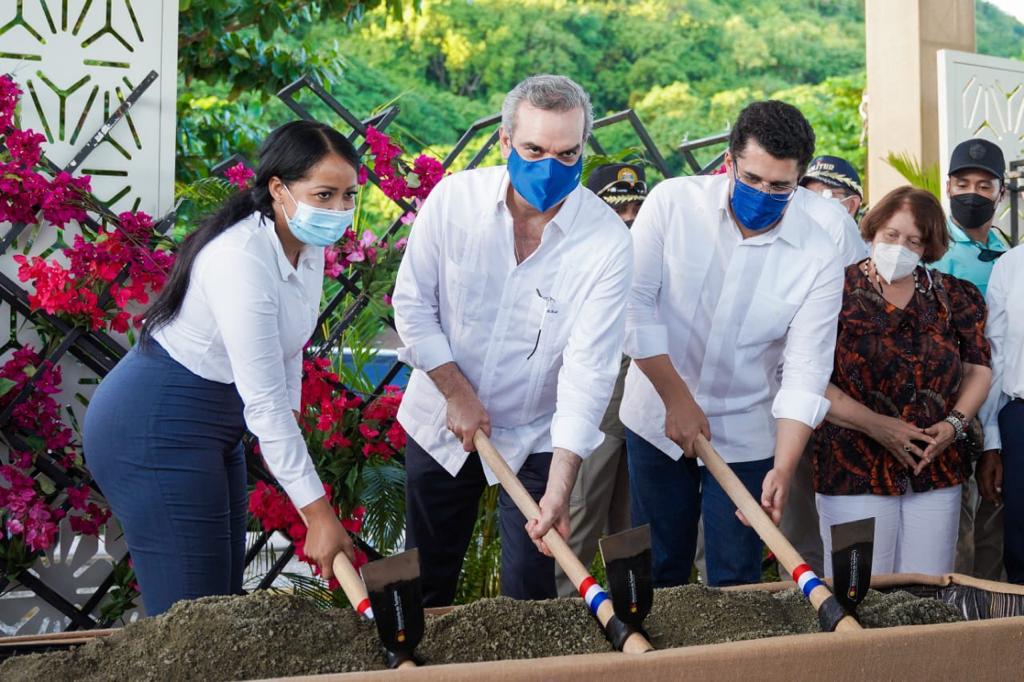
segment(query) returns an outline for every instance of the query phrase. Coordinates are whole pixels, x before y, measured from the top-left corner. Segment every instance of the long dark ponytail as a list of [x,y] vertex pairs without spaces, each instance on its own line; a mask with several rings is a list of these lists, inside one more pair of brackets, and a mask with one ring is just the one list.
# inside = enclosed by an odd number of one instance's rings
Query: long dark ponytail
[[191,268],[199,252],[216,237],[233,225],[257,211],[272,222],[274,216],[269,183],[274,176],[286,183],[301,180],[325,155],[336,153],[358,169],[359,155],[352,143],[343,135],[326,124],[298,119],[280,126],[269,135],[261,147],[258,166],[252,186],[233,196],[200,223],[199,227],[185,238],[177,250],[175,264],[162,291],[147,312],[141,335],[141,343],[147,343],[155,331],[172,321],[181,309],[189,285]]

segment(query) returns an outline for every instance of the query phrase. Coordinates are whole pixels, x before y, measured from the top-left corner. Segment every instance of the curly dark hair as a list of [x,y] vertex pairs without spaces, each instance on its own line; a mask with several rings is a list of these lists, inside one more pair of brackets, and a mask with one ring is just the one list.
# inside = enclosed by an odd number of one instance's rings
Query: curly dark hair
[[772,156],[779,159],[793,159],[797,161],[799,172],[802,177],[811,160],[815,149],[815,135],[812,127],[799,109],[782,101],[774,100],[754,102],[746,106],[741,112],[729,135],[729,151],[734,157],[741,155],[746,148],[749,139],[752,138]]

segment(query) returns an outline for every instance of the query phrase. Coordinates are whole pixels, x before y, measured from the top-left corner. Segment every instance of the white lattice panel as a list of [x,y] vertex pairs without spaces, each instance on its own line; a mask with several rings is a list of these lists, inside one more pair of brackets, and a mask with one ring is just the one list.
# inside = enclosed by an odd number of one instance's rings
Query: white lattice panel
[[[955,145],[966,139],[978,137],[993,141],[1001,147],[1007,162],[1024,159],[1024,62],[1015,60],[941,49],[938,53],[939,123],[939,146],[942,177],[946,177],[950,155]],[[996,223],[1003,227],[1008,227],[1008,201],[1001,208],[1001,214]]]
[[[150,71],[157,71],[158,78],[74,173],[91,175],[94,194],[116,211],[142,210],[157,218],[169,210],[173,202],[177,37],[177,0],[0,0],[0,73],[11,73],[23,90],[19,124],[46,135],[45,154],[61,168],[67,164]],[[31,569],[49,587],[76,606],[83,606],[110,571],[112,559],[123,558],[125,548],[118,525],[112,520],[101,538],[77,537],[63,521],[57,545]],[[0,634],[26,634],[64,629],[70,620],[26,589],[12,588],[0,597]],[[54,397],[81,422],[85,410],[74,394],[91,395],[96,376],[69,354],[62,359],[63,391]],[[3,273],[16,280],[17,267],[8,254],[16,251],[38,256],[57,245],[57,230],[43,224],[23,233],[0,263]],[[0,307],[0,344],[15,335],[20,343],[39,346],[33,327],[19,316],[12,319],[7,305]],[[63,237],[69,244],[77,228],[69,226]],[[6,447],[0,446],[0,463],[7,458]],[[0,234],[5,234],[10,225],[0,224]],[[9,352],[0,356],[0,363],[9,358]]]
[[24,91],[21,110],[21,125],[47,135],[46,153],[57,165],[64,166],[152,69],[160,75],[126,117],[85,161],[81,170],[93,176],[94,193],[119,211],[138,207],[157,217],[170,209],[173,199],[175,105],[176,82],[177,0],[0,0],[0,73],[12,73]]

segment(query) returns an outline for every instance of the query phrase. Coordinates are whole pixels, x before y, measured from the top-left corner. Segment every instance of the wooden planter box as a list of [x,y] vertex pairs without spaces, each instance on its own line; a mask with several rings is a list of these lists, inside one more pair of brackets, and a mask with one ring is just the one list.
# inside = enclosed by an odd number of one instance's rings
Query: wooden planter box
[[[383,681],[398,678],[412,682],[436,682],[579,681],[649,682],[653,680],[786,680],[900,680],[967,680],[971,681],[1024,679],[1024,616],[975,620],[962,623],[894,627],[851,633],[816,633],[656,651],[640,655],[609,653],[522,660],[431,666],[410,670],[289,677],[288,682],[348,682],[352,680]],[[1024,601],[1024,586],[979,580],[956,574],[937,576],[902,574],[878,576],[871,583],[876,588],[965,585],[996,595],[1017,595]],[[745,586],[728,589],[777,591],[792,588],[792,582]]]

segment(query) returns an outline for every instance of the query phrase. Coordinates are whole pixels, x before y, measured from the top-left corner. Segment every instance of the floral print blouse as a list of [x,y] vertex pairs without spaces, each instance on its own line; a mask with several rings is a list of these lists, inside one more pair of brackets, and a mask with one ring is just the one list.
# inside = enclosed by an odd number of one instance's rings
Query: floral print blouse
[[[856,264],[847,267],[842,309],[840,315],[832,383],[871,410],[925,428],[945,418],[953,408],[958,396],[964,363],[989,366],[991,351],[984,332],[986,317],[985,302],[974,284],[931,270],[917,269],[920,286],[904,309],[898,308],[882,298],[875,282]],[[965,442],[954,443],[916,476],[881,445],[862,432],[824,422],[813,435],[812,444],[815,491],[829,495],[900,495],[909,490],[920,492],[957,485],[965,480]]]

